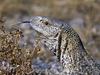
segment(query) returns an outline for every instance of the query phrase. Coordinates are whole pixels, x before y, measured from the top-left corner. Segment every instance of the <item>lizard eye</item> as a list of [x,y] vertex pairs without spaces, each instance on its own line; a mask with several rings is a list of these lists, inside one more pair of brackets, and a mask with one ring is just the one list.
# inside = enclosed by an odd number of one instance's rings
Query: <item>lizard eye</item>
[[44,21],[45,25],[46,25],[50,24],[46,21],[45,23]]
[[46,25],[50,24],[46,21],[41,20],[39,21]]

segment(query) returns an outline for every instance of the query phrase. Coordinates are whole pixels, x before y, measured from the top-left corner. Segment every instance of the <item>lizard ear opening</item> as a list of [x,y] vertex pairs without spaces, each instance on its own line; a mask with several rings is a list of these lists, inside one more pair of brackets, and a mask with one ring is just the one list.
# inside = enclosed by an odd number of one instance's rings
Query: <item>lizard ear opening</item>
[[59,33],[58,33],[53,37],[57,37]]

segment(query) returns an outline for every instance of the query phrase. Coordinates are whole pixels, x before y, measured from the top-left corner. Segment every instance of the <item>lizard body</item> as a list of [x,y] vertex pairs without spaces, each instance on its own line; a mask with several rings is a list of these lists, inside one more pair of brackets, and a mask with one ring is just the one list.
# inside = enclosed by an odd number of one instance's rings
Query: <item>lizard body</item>
[[100,75],[100,70],[93,59],[89,56],[83,45],[79,36],[73,29],[72,27],[61,21],[55,20],[50,19],[50,18],[38,16],[34,16],[36,17],[33,17],[30,24],[34,30],[35,30],[41,33],[45,38],[44,40],[43,38],[44,43],[49,49],[54,51],[55,49],[56,51],[56,56],[57,56],[59,61],[63,66],[64,70],[62,74],[59,75]]

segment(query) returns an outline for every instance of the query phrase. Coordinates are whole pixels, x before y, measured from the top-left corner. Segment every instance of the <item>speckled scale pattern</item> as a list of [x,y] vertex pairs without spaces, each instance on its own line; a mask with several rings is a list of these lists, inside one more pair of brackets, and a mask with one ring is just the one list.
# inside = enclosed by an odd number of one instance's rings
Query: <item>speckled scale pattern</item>
[[[39,16],[39,17],[34,17],[33,19],[35,18],[35,20],[33,24],[31,24],[33,28],[34,29],[39,32],[43,35],[49,39],[45,39],[45,41],[46,41],[49,43],[47,44],[46,42],[48,49],[49,48],[50,48],[48,44],[54,45],[56,50],[56,56],[57,56],[59,61],[63,66],[64,69],[63,72],[60,72],[62,73],[58,75],[100,75],[100,70],[94,61],[89,55],[85,49],[79,36],[77,33],[78,32],[75,32],[71,26],[61,21],[53,19],[51,19],[47,17],[43,17]],[[54,42],[58,42],[56,44],[50,41],[53,40],[55,40],[56,38],[56,41]],[[55,39],[55,37],[56,34],[59,34],[56,37]],[[44,27],[45,29],[45,30],[41,28]],[[41,20],[43,22],[40,22],[40,18]],[[54,33],[53,31],[55,31],[55,35]],[[48,31],[49,28],[49,33]],[[45,23],[46,21],[46,25]],[[52,39],[51,38],[52,36]]]
[[[61,61],[63,65],[66,70],[66,73],[69,75],[100,75],[100,71],[96,65],[96,64],[91,57],[90,58],[87,52],[84,48],[81,40],[78,34],[68,25],[65,25],[67,26],[62,28],[63,31],[61,35],[62,36],[61,49]],[[67,48],[66,46],[67,43]]]

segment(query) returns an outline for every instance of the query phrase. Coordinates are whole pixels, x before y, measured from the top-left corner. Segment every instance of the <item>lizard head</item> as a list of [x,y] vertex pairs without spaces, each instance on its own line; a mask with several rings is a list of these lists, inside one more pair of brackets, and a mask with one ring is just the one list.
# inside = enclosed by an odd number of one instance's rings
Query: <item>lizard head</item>
[[51,19],[47,18],[47,17],[36,16],[32,18],[31,23],[30,23],[33,29],[39,32],[45,36],[47,37],[51,37],[57,35],[59,31],[60,31],[62,30],[58,27],[54,26],[55,22],[54,24]]

